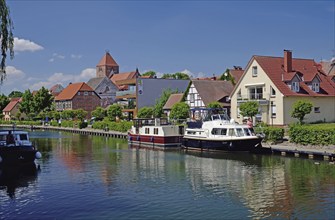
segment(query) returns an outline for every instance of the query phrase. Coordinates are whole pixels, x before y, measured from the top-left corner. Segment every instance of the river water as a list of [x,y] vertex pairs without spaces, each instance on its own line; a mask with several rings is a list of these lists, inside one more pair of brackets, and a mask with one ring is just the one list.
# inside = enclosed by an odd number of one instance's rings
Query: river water
[[222,153],[212,154],[177,151],[162,151],[130,148],[125,140],[94,136],[87,136],[63,132],[34,131],[29,134],[42,153],[43,159],[37,161],[41,168],[36,172],[28,167],[23,170],[0,170],[0,219],[335,219],[335,165],[325,161],[271,155],[239,154]]

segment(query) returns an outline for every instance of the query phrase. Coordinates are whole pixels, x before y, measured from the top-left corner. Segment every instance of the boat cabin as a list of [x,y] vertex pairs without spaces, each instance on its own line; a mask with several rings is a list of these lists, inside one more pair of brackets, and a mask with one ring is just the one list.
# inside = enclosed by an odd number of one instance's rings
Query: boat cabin
[[[14,137],[15,142],[14,145],[17,146],[32,146],[32,144],[29,139],[28,132],[19,130],[11,130],[11,132]],[[10,130],[1,130],[0,133],[0,146],[5,146],[7,145],[6,140]]]

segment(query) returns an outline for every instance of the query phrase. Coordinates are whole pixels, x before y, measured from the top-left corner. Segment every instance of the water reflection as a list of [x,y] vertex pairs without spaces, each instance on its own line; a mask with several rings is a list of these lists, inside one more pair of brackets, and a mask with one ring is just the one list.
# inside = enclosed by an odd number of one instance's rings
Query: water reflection
[[34,185],[36,181],[38,172],[37,166],[34,164],[30,164],[32,165],[24,166],[23,166],[0,167],[0,191],[4,192],[12,199],[16,198],[18,194],[20,195],[31,192],[30,191],[30,186]]
[[48,207],[39,206],[46,218],[61,218],[64,214],[63,204],[66,200],[66,216],[77,218],[99,218],[129,219],[133,218],[154,219],[164,216],[169,219],[217,219],[220,215],[226,219],[265,218],[306,219],[325,219],[334,217],[334,196],[335,172],[334,165],[325,162],[315,165],[313,160],[267,155],[229,153],[211,153],[188,151],[163,151],[147,149],[129,148],[126,140],[122,140],[95,136],[87,136],[75,134],[54,132],[48,134],[52,138],[36,135],[35,138],[44,157],[41,163],[43,174],[38,183],[45,186],[48,192],[40,191],[40,204],[44,204],[43,196],[47,197],[54,206],[51,213]]

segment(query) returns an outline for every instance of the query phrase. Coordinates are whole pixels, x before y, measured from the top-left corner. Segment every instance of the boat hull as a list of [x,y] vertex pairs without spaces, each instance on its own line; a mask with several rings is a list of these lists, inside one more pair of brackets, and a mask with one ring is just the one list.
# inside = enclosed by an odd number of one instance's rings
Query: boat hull
[[131,145],[137,147],[162,148],[163,149],[180,148],[181,144],[182,137],[181,135],[175,136],[162,136],[142,135],[128,133],[128,141],[129,145]]
[[21,165],[32,164],[35,162],[37,150],[36,151],[33,147],[21,146],[14,146],[16,147],[10,146],[3,146],[5,147],[0,147],[0,166],[9,165]]
[[223,140],[216,140],[204,139],[206,138],[200,139],[186,138],[184,137],[182,141],[182,148],[195,150],[206,151],[228,151],[232,152],[237,151],[252,151],[256,148],[261,146],[261,143],[262,139],[257,137],[250,139],[245,139]]

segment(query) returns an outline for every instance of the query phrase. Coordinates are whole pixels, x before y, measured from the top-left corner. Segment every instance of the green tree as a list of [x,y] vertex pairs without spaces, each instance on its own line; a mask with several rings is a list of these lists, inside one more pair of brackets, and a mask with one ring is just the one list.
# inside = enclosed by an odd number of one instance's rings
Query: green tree
[[22,97],[23,95],[23,93],[19,91],[13,91],[7,96],[10,98]]
[[46,88],[42,87],[41,89],[37,91],[37,92],[33,97],[34,112],[38,113],[42,111],[51,111],[52,106],[54,98],[53,97]]
[[219,102],[215,101],[210,103],[206,106],[209,108],[216,109],[221,109],[222,107],[222,106]]
[[98,121],[102,121],[107,115],[107,113],[106,109],[103,108],[99,106],[100,107],[98,107],[93,111],[92,112],[92,116],[96,118],[95,119]]
[[122,115],[122,108],[121,106],[117,104],[113,104],[112,106],[111,104],[107,110],[107,115],[110,121],[116,121],[117,116],[119,119]]
[[76,115],[75,116],[75,111],[73,110],[64,110],[61,114],[61,115],[63,119],[72,120],[74,119]]
[[251,118],[255,116],[258,112],[259,105],[258,102],[254,101],[251,101],[243,103],[240,105],[240,114],[245,117],[251,117]]
[[153,107],[141,107],[143,108],[139,109],[137,116],[139,118],[152,118],[154,111]]
[[8,97],[3,94],[1,94],[0,97],[0,109],[1,111],[8,105],[10,101]]
[[164,79],[174,79],[173,75],[171,74],[170,74],[166,73],[168,74],[163,74],[161,78]]
[[12,31],[13,29],[13,24],[10,15],[10,11],[8,6],[7,5],[5,0],[0,0],[0,32],[1,52],[1,57],[2,55],[0,66],[0,83],[2,83],[6,76],[6,69],[5,71],[6,65],[7,51],[9,50],[10,55],[10,59],[14,57],[14,39]]
[[180,103],[175,103],[172,107],[170,115],[171,120],[172,119],[187,119],[189,116],[189,109],[190,109],[188,105],[184,102],[178,102]]
[[154,107],[154,117],[158,118],[162,117],[163,113],[163,108],[166,102],[172,93],[173,93],[171,89],[167,89],[162,92],[162,94],[159,99],[156,100],[156,103]]
[[291,112],[291,117],[298,119],[300,124],[304,123],[303,122],[303,120],[306,114],[308,114],[312,111],[313,103],[307,100],[298,100],[293,104],[293,108]]
[[190,77],[189,75],[185,73],[178,72],[174,74],[173,74],[175,79],[186,79],[187,80],[188,79],[189,81]]
[[74,109],[75,115],[74,117],[80,121],[84,121],[84,120],[88,114],[88,112],[82,109],[76,109],[75,111]]
[[149,77],[154,78],[156,76],[156,72],[152,71],[147,71],[149,72],[145,72],[145,73],[141,75],[144,76],[151,76]]
[[219,80],[230,81],[234,86],[236,83],[234,77],[232,76],[229,69],[225,69],[227,70],[220,76]]
[[25,113],[28,117],[30,119],[32,119],[35,115],[34,109],[33,106],[34,106],[33,101],[33,96],[29,89],[25,91],[22,96],[22,102],[20,102],[19,110],[21,113]]

